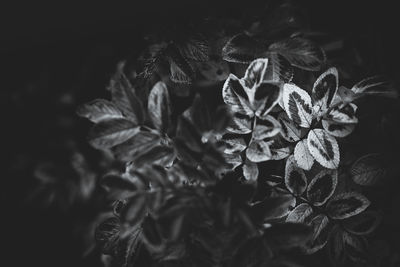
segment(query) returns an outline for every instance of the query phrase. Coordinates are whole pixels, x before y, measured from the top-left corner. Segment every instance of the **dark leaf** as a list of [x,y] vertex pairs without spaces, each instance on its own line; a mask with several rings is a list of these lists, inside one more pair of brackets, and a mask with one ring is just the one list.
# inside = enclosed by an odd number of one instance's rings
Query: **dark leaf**
[[358,159],[351,167],[350,173],[352,178],[354,182],[360,185],[367,186],[371,186],[382,180],[386,175],[386,170],[384,167],[382,156],[378,154],[368,154]]
[[103,254],[113,254],[114,250],[115,250],[119,240],[120,232],[120,220],[116,217],[111,217],[102,222],[96,229],[95,232],[95,239],[99,246]]
[[328,213],[331,218],[336,219],[345,219],[356,215],[364,211],[370,205],[370,201],[364,196],[359,193],[355,192],[345,192],[347,193],[342,193],[333,197],[328,203],[326,208]]
[[280,218],[287,215],[290,211],[289,209],[295,205],[296,199],[290,194],[282,194],[282,195],[274,197],[267,198],[257,203],[252,206],[252,211],[254,215],[262,221],[265,222],[273,219]]
[[265,55],[268,57],[268,65],[265,76],[264,77],[264,81],[271,82],[281,82],[288,83],[292,81],[294,74],[293,68],[290,63],[286,58],[279,54],[275,52],[269,52]]
[[274,107],[278,104],[281,94],[282,83],[264,82],[258,85],[255,89],[254,95],[253,108],[256,112],[256,115],[260,118],[265,118]]
[[209,46],[206,40],[200,36],[196,36],[196,38],[191,38],[187,40],[184,42],[176,44],[179,50],[183,57],[184,57],[188,60],[203,61],[207,61],[209,58]]
[[99,100],[94,100],[81,106],[77,109],[77,114],[82,117],[84,117],[95,123],[97,123],[104,120],[117,119],[122,118],[124,117],[121,111],[111,102],[106,100],[98,99]]
[[305,203],[302,203],[292,210],[288,215],[286,219],[286,222],[301,223],[308,223],[308,221],[313,213],[313,209],[312,208],[309,204]]
[[150,92],[148,100],[148,110],[149,116],[155,128],[161,132],[166,133],[170,125],[171,115],[171,111],[170,100],[168,90],[166,84],[163,82],[157,82],[154,86]]
[[273,225],[265,230],[264,235],[266,239],[276,248],[283,249],[290,249],[298,247],[303,247],[312,237],[313,229],[305,224],[299,223],[294,223],[289,222],[285,223],[278,223]]
[[360,97],[364,95],[378,95],[395,98],[398,97],[398,94],[394,87],[386,80],[379,76],[375,76],[364,79],[353,86],[351,89],[356,95],[358,97]]
[[366,211],[359,214],[357,215],[352,217],[345,220],[343,224],[345,229],[349,232],[353,234],[360,235],[367,235],[371,233],[377,228],[381,221],[381,215],[374,211]]
[[338,181],[338,177],[337,170],[328,170],[324,169],[313,178],[310,183],[307,189],[307,196],[308,200],[316,206],[320,206],[324,204],[333,194],[336,188]]
[[281,134],[284,139],[290,142],[295,142],[299,141],[302,137],[302,128],[295,123],[290,119],[288,117],[286,113],[285,112],[281,112],[278,116],[278,121],[280,122],[281,126]]
[[312,239],[310,240],[311,242],[307,244],[306,248],[305,250],[307,254],[312,254],[316,252],[324,247],[328,241],[329,236],[330,232],[329,220],[328,217],[322,214],[319,214],[311,220],[310,224],[313,229]]

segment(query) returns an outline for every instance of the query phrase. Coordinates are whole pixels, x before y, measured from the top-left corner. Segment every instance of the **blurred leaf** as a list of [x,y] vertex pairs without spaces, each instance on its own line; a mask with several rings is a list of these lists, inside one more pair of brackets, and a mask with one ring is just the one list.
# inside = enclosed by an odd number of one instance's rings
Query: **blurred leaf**
[[355,192],[346,192],[337,195],[330,199],[326,207],[328,213],[331,218],[336,219],[345,219],[356,215],[364,211],[370,205],[370,201],[364,196],[359,193]]
[[244,177],[247,181],[256,182],[258,178],[259,172],[259,170],[257,164],[252,162],[248,160],[246,160],[244,165],[243,166],[243,173]]
[[113,254],[118,244],[120,233],[120,220],[116,217],[111,217],[102,222],[96,229],[95,233],[95,237],[96,241],[100,247],[102,253],[110,255]]
[[356,161],[352,165],[350,170],[351,176],[354,182],[360,185],[367,186],[371,186],[382,180],[386,175],[386,169],[384,168],[382,156],[378,154],[368,154],[361,157]]
[[360,97],[364,95],[378,95],[395,98],[399,96],[397,92],[389,82],[382,77],[378,76],[374,76],[362,80],[353,86],[351,89],[356,95],[356,97]]
[[335,96],[338,89],[338,72],[336,68],[332,67],[320,75],[314,83],[312,91],[312,97],[314,105],[313,109],[314,109],[315,114],[319,117],[326,112],[329,108]]
[[290,212],[289,208],[294,206],[297,200],[291,195],[289,194],[283,195],[267,198],[257,203],[252,206],[252,213],[263,222],[267,222],[267,221],[285,216]]
[[85,104],[80,106],[77,110],[77,114],[82,117],[84,117],[95,123],[105,120],[115,119],[119,119],[124,118],[124,117],[121,111],[111,102],[106,100],[98,99]]
[[156,129],[163,133],[166,133],[171,123],[171,113],[170,100],[168,90],[166,84],[163,82],[157,82],[153,87],[149,94],[148,103],[148,108],[149,116],[152,122]]
[[278,223],[273,225],[269,228],[266,229],[264,235],[266,239],[270,243],[276,248],[281,249],[290,249],[299,247],[303,247],[312,237],[313,229],[307,225],[300,223],[296,223],[289,222],[285,223]]
[[225,45],[222,50],[222,55],[223,59],[229,62],[240,63],[249,63],[254,60],[263,48],[261,44],[260,44],[255,40],[251,37],[243,33],[241,33],[236,35],[229,39]]
[[328,241],[328,240],[330,233],[329,220],[327,216],[322,214],[319,214],[311,220],[310,224],[313,230],[312,238],[310,243],[307,246],[305,250],[307,254],[312,254],[320,250],[325,246]]

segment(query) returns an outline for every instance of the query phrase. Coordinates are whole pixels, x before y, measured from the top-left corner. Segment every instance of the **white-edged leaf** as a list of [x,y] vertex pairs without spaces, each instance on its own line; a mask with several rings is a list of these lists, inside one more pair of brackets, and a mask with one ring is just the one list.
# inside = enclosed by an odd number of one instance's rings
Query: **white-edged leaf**
[[366,235],[371,233],[377,228],[380,223],[382,218],[378,212],[374,211],[365,211],[353,217],[344,220],[343,225],[346,230],[351,233],[357,235]]
[[292,210],[288,215],[286,219],[286,222],[303,223],[307,222],[307,221],[313,213],[313,209],[312,208],[309,204],[305,203],[302,203]]
[[246,149],[247,145],[245,141],[241,136],[236,134],[227,133],[223,135],[222,139],[225,145],[224,153],[229,154],[236,154],[241,152]]
[[268,115],[268,114],[278,103],[281,97],[282,83],[263,82],[256,87],[255,86],[254,97],[253,106],[253,110],[255,110],[258,117],[263,118]]
[[309,151],[307,139],[303,139],[296,144],[294,151],[294,157],[296,162],[299,167],[305,170],[310,170],[314,163],[314,158]]
[[292,152],[292,148],[279,136],[277,136],[273,139],[269,141],[268,142],[270,147],[271,155],[271,160],[281,160],[290,156]]
[[149,94],[148,103],[148,108],[149,116],[155,128],[162,132],[166,133],[170,125],[171,116],[171,112],[170,101],[168,90],[166,84],[163,82],[157,82],[153,87]]
[[350,173],[352,178],[354,182],[360,185],[367,186],[371,186],[375,184],[379,181],[386,176],[386,170],[384,167],[382,158],[379,154],[373,153],[372,154],[368,154],[362,157],[355,161],[351,167]]
[[335,95],[331,103],[331,106],[337,105],[340,103],[346,104],[350,103],[357,98],[356,94],[350,89],[344,86],[339,86]]
[[310,224],[313,229],[313,235],[311,241],[307,245],[305,250],[306,254],[312,254],[316,252],[321,249],[327,244],[330,232],[329,222],[329,218],[325,215],[321,214],[319,214],[311,220]]
[[278,116],[278,121],[280,122],[281,126],[281,134],[284,139],[290,142],[295,142],[299,141],[302,137],[302,128],[288,118],[286,112],[281,112]]
[[355,114],[357,110],[357,106],[355,104],[351,103],[350,104],[344,105],[343,106],[332,109],[326,117],[328,119],[338,123],[349,124],[354,124],[358,122],[358,120]]
[[330,134],[333,136],[341,138],[345,137],[352,133],[356,126],[356,124],[345,124],[334,122],[330,120],[322,119],[322,125],[325,130]]
[[222,156],[223,156],[225,160],[230,166],[229,166],[232,170],[239,166],[243,163],[243,160],[240,154],[227,154],[223,153]]
[[339,165],[340,157],[339,148],[336,139],[332,136],[322,129],[314,129],[309,132],[307,139],[308,147],[311,154],[315,159],[319,163],[323,166],[329,169],[336,169]]
[[308,186],[307,191],[307,199],[316,206],[320,206],[324,204],[333,194],[336,188],[338,181],[338,175],[337,170],[330,170],[324,169],[315,176],[311,181]]
[[256,121],[256,125],[253,130],[252,135],[255,140],[262,140],[264,139],[273,137],[277,135],[280,131],[280,125],[278,121],[276,119],[269,115],[268,115],[263,118],[264,119],[258,118]]
[[244,177],[247,181],[256,182],[258,177],[259,171],[257,164],[248,160],[246,160],[244,165],[243,166],[243,173]]
[[266,161],[271,159],[271,153],[268,142],[260,140],[252,140],[249,145],[246,151],[246,155],[249,160],[256,163]]
[[284,56],[292,65],[302,69],[311,71],[315,71],[319,70],[326,59],[325,54],[319,46],[308,40],[298,37],[290,38],[283,41],[277,42],[270,45],[268,50],[271,51],[277,52]]
[[124,117],[122,113],[115,104],[107,100],[99,99],[81,105],[77,110],[77,114],[78,116],[86,118],[95,123],[105,120],[116,119]]
[[252,130],[252,118],[246,115],[239,113],[234,113],[232,117],[231,123],[228,125],[227,130],[228,131],[233,133],[242,134],[247,134],[251,132]]
[[370,205],[370,201],[366,197],[361,194],[357,192],[346,192],[337,195],[330,199],[326,207],[326,209],[330,217],[334,219],[345,219],[359,214],[365,210]]
[[351,89],[356,95],[358,97],[362,96],[363,95],[380,95],[390,97],[397,97],[398,95],[397,91],[393,88],[389,82],[382,77],[378,76],[373,76],[362,80],[353,86]]
[[138,126],[137,126],[132,122],[125,119],[115,119],[111,120],[102,121],[95,125],[90,131],[88,137],[90,144],[96,148],[103,149],[110,148],[126,141],[132,137],[140,131]]
[[225,103],[230,106],[233,112],[243,114],[248,116],[253,117],[253,112],[249,105],[250,105],[248,97],[246,92],[241,81],[234,75],[230,74],[228,78],[225,82],[222,91],[222,96]]
[[299,196],[303,194],[307,187],[307,178],[303,170],[297,166],[293,156],[291,156],[287,158],[285,168],[285,178],[284,178],[287,189],[293,194],[297,196]]
[[260,44],[252,38],[246,34],[242,33],[236,35],[229,39],[225,45],[222,49],[222,55],[223,59],[229,62],[240,63],[249,63],[254,60],[261,49]]
[[255,90],[254,88],[260,84],[264,79],[265,74],[268,64],[268,59],[266,58],[260,58],[253,60],[249,65],[245,73],[245,75],[242,79],[244,83],[244,87],[245,86],[250,89]]
[[313,107],[315,115],[319,117],[325,112],[327,111],[331,104],[337,91],[338,87],[338,70],[334,67],[332,67],[320,75],[314,83],[312,91]]
[[309,128],[311,124],[313,117],[312,103],[311,98],[308,93],[304,90],[293,84],[286,83],[283,87],[283,93],[282,97],[284,108],[289,118],[297,124],[302,127]]
[[275,52],[269,52],[265,55],[269,58],[269,63],[264,77],[264,81],[271,82],[280,82],[287,83],[292,81],[294,74],[293,68],[290,63],[286,58],[279,54]]

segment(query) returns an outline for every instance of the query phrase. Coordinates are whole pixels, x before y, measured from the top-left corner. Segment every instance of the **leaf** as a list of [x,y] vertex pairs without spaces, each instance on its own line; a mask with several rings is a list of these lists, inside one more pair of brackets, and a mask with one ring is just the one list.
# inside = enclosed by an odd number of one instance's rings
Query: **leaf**
[[125,162],[134,161],[138,157],[147,152],[154,147],[160,145],[162,140],[161,140],[160,136],[152,132],[144,131],[140,130],[138,133],[128,140],[118,145],[117,145],[112,148],[113,153],[117,159]]
[[148,108],[149,116],[155,128],[161,132],[166,133],[168,128],[170,125],[171,109],[170,104],[170,100],[168,90],[166,84],[163,82],[157,82],[153,87],[149,94],[148,101]]
[[362,80],[353,86],[351,89],[356,95],[358,97],[360,97],[364,95],[379,95],[389,97],[394,97],[392,98],[398,97],[398,93],[397,92],[390,83],[381,77],[379,76],[373,76]]
[[338,72],[336,68],[332,67],[320,75],[313,85],[312,93],[312,97],[314,105],[314,111],[317,116],[322,116],[324,112],[326,112],[330,106],[338,89]]
[[142,154],[135,159],[134,163],[136,167],[140,167],[145,166],[151,164],[155,164],[163,166],[163,167],[170,166],[170,165],[176,157],[176,154],[174,148],[168,146],[162,145],[158,145],[160,146],[155,146],[147,151],[147,152]]
[[209,55],[209,46],[207,42],[204,38],[200,36],[196,36],[196,38],[191,38],[182,43],[178,43],[176,44],[182,56],[188,60],[203,61],[207,61],[209,58],[208,53]]
[[106,100],[98,99],[93,101],[92,101],[81,106],[77,109],[77,112],[78,116],[86,118],[95,123],[105,120],[115,119],[122,118],[124,117],[121,111],[111,102]]
[[343,239],[345,250],[346,256],[350,258],[353,262],[365,263],[369,256],[368,257],[367,245],[368,247],[367,241],[364,237],[355,235],[345,232],[343,232]]
[[271,157],[271,153],[268,142],[260,140],[256,141],[257,140],[252,140],[254,141],[251,141],[246,151],[246,155],[249,160],[256,163],[266,161],[270,159]]
[[114,251],[116,248],[118,244],[120,232],[120,220],[116,217],[112,217],[105,220],[101,223],[98,226],[95,231],[95,239],[97,243],[100,247],[102,253],[105,254],[111,255]]
[[311,154],[315,159],[319,163],[323,166],[330,169],[335,169],[338,167],[340,159],[339,148],[336,139],[330,135],[322,129],[314,129],[309,132],[307,139],[308,144],[308,148]]
[[249,65],[247,69],[243,78],[244,86],[252,90],[255,90],[255,87],[259,86],[260,83],[264,81],[264,78],[265,74],[268,64],[268,59],[266,58],[259,58],[254,60],[249,64]]
[[143,111],[143,107],[141,102],[135,94],[135,90],[123,72],[124,63],[119,63],[117,71],[111,80],[108,88],[111,90],[112,100],[115,104],[122,112],[128,119],[136,124],[142,124],[144,119]]
[[238,113],[249,116],[249,117],[253,117],[253,111],[249,106],[249,102],[247,94],[245,90],[241,81],[234,75],[230,74],[228,78],[225,82],[222,90],[222,94],[224,102],[231,107],[232,111]]
[[252,130],[252,118],[246,115],[244,115],[240,113],[234,113],[232,119],[231,123],[228,125],[227,130],[227,131],[238,134],[247,134],[251,132]]
[[313,210],[311,206],[310,205],[306,203],[302,203],[292,210],[288,215],[286,219],[286,222],[301,223],[306,223],[311,215],[313,214]]
[[139,127],[132,122],[125,119],[115,119],[113,120],[101,121],[93,127],[89,133],[88,137],[90,144],[96,148],[100,149],[104,149],[113,147],[126,141],[132,137],[139,132]]
[[344,228],[349,232],[356,235],[367,235],[371,233],[377,228],[380,223],[382,218],[381,217],[377,212],[373,211],[366,211],[345,220],[343,224]]
[[313,117],[312,105],[311,98],[306,91],[293,84],[286,83],[283,87],[283,95],[282,97],[284,108],[289,118],[297,124],[302,127],[309,128],[311,124]]
[[347,136],[352,133],[356,126],[356,124],[345,124],[334,122],[330,120],[323,119],[322,121],[322,125],[325,130],[326,131],[331,135],[337,137],[342,138]]
[[347,192],[334,196],[328,203],[326,207],[328,213],[331,218],[336,219],[345,219],[356,215],[364,211],[370,205],[370,201],[366,197],[361,194],[357,192]]
[[169,45],[166,52],[168,56],[167,56],[169,64],[170,64],[170,78],[172,82],[179,83],[189,84],[193,81],[195,74],[195,73],[192,66],[188,61],[180,52],[178,48],[174,44],[170,44],[172,45]]
[[223,156],[225,160],[230,166],[230,167],[232,170],[241,165],[243,162],[242,158],[240,154],[225,154],[224,152]]
[[260,118],[265,118],[269,113],[278,103],[280,99],[281,95],[281,91],[282,83],[263,82],[255,88],[254,94],[253,109],[256,111],[256,115]]
[[311,241],[308,245],[307,243],[306,252],[308,254],[312,254],[323,248],[327,243],[330,232],[329,224],[329,220],[327,216],[322,214],[320,214],[315,217],[314,217],[310,223],[313,229],[313,233]]
[[299,168],[296,164],[293,156],[291,156],[286,160],[285,173],[285,184],[288,190],[293,194],[297,196],[299,196],[306,190],[307,186],[307,179],[303,170]]
[[262,119],[257,119],[256,121],[256,125],[253,130],[252,135],[253,139],[258,140],[262,140],[264,139],[273,137],[277,135],[280,131],[280,125],[278,121],[271,116],[267,115]]
[[269,63],[264,76],[264,81],[271,82],[281,82],[288,83],[292,81],[294,74],[294,73],[293,69],[290,63],[286,58],[279,54],[274,52],[269,52],[265,55],[269,58]]
[[333,194],[336,188],[338,181],[338,175],[336,170],[323,170],[317,174],[311,181],[307,189],[307,196],[308,200],[316,206],[320,206],[324,204]]
[[302,137],[302,128],[296,124],[291,120],[290,120],[285,112],[281,112],[278,116],[278,121],[280,122],[281,126],[281,134],[284,139],[290,142],[295,142],[299,141]]
[[350,173],[352,178],[354,182],[360,185],[367,186],[371,186],[382,180],[386,175],[386,170],[383,165],[383,160],[381,155],[373,153],[374,154],[368,154],[362,157],[355,161],[351,167]]
[[228,133],[223,135],[222,139],[225,145],[224,153],[229,154],[236,154],[241,152],[247,148],[247,145],[244,139],[239,135],[235,134]]
[[315,71],[319,70],[326,60],[325,54],[319,46],[308,40],[299,37],[295,37],[279,42],[274,43],[269,46],[268,50],[271,51],[276,52],[282,55],[294,66],[304,70]]
[[296,144],[294,151],[294,158],[295,160],[297,165],[304,170],[310,170],[314,163],[314,158],[309,151],[308,146],[307,139],[303,139]]
[[247,181],[256,182],[259,174],[259,172],[257,164],[252,162],[248,160],[246,160],[244,165],[243,166],[243,173],[244,177]]
[[273,197],[268,197],[262,201],[258,202],[251,207],[253,213],[255,217],[264,222],[275,219],[285,217],[289,212],[291,207],[295,206],[296,200],[291,194],[283,194]]
[[280,136],[276,136],[273,140],[269,141],[268,142],[270,147],[271,155],[271,160],[280,160],[288,157],[292,153],[292,149],[284,142]]
[[334,99],[332,101],[331,106],[339,104],[339,103],[348,104],[354,101],[357,97],[355,93],[350,89],[344,86],[339,86],[335,96],[334,95]]
[[222,49],[222,58],[228,62],[241,63],[249,63],[256,58],[262,48],[260,44],[252,38],[244,33],[241,33],[236,35],[229,39],[225,45]]
[[332,109],[326,117],[330,120],[331,120],[338,123],[347,124],[354,124],[358,122],[358,120],[356,116],[355,115],[357,108],[358,107],[354,104],[350,103],[351,104],[344,105],[343,107],[339,107]]

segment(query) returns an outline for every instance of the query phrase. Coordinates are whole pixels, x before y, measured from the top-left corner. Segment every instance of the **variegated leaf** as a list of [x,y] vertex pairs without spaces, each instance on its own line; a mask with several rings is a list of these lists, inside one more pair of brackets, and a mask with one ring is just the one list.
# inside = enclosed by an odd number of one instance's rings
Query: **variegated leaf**
[[137,126],[132,122],[125,119],[114,119],[100,122],[93,127],[89,133],[88,137],[90,144],[96,148],[103,149],[110,148],[122,143],[126,141],[135,135],[140,131],[138,126]]
[[340,103],[346,104],[350,103],[357,98],[355,93],[350,89],[344,86],[339,86],[335,96],[334,97],[332,101],[331,106],[337,105]]
[[115,104],[107,100],[97,99],[85,104],[80,106],[77,110],[78,116],[86,118],[95,123],[105,120],[124,118],[122,113]]
[[259,85],[264,79],[265,74],[268,64],[268,59],[266,58],[258,58],[251,62],[247,69],[243,78],[244,86],[245,86],[250,89],[255,90],[255,87]]
[[337,108],[332,109],[326,117],[328,119],[338,123],[349,124],[353,124],[358,122],[358,120],[355,114],[357,110],[357,106],[351,103]]
[[379,181],[386,176],[386,170],[384,166],[384,160],[381,155],[374,153],[372,154],[368,154],[362,157],[355,161],[351,167],[350,173],[352,178],[354,182],[360,185],[367,186],[371,186],[375,184]]
[[291,120],[290,120],[285,112],[281,112],[278,116],[278,121],[280,122],[281,126],[281,134],[284,139],[290,142],[295,142],[299,141],[302,137],[302,128],[296,124]]
[[309,151],[307,139],[303,139],[296,144],[294,151],[294,157],[296,162],[299,167],[305,170],[310,170],[314,163],[314,158]]
[[231,166],[229,166],[232,170],[234,169],[241,165],[243,162],[243,160],[241,154],[227,154],[223,153],[222,155],[227,163]]
[[256,120],[256,125],[254,128],[252,133],[253,139],[258,140],[262,140],[264,139],[273,137],[277,135],[280,131],[280,125],[278,121],[271,116],[269,114],[262,119],[260,119],[260,118]]
[[293,156],[289,156],[291,157],[287,158],[285,169],[285,184],[288,190],[293,194],[297,196],[299,196],[303,194],[307,187],[307,178],[303,170],[296,165],[295,161]]
[[319,163],[323,166],[330,169],[336,169],[339,165],[340,157],[339,148],[336,139],[332,136],[322,129],[314,129],[309,132],[307,139],[308,147],[311,154],[315,159]]
[[164,82],[157,82],[153,87],[149,94],[148,103],[148,110],[149,116],[155,128],[161,132],[166,133],[170,125],[171,115],[170,99],[167,87]]
[[293,68],[290,63],[286,58],[279,54],[275,52],[269,52],[266,54],[269,60],[269,64],[267,68],[266,73],[264,77],[264,80],[268,82],[280,82],[287,83],[292,81],[294,74]]
[[282,83],[263,82],[258,85],[255,89],[254,95],[253,110],[255,110],[258,117],[263,118],[268,115],[268,114],[278,103],[281,96],[281,91]]
[[252,182],[256,182],[258,177],[259,171],[257,164],[248,160],[246,160],[244,165],[243,166],[243,175],[246,180]]
[[306,203],[303,203],[299,205],[289,213],[286,219],[286,222],[302,223],[306,223],[309,219],[312,214],[313,214],[313,210],[311,206],[310,205]]
[[249,105],[250,105],[249,101],[248,96],[243,86],[242,81],[232,74],[230,74],[228,78],[225,82],[222,90],[222,94],[224,102],[231,107],[232,111],[252,117],[254,114],[252,110]]
[[271,160],[281,160],[290,156],[292,152],[292,148],[279,136],[277,136],[273,139],[269,141],[268,142],[270,147],[271,155]]
[[323,113],[327,111],[335,95],[338,88],[338,72],[336,68],[332,67],[319,76],[319,77],[315,82],[313,86],[312,93],[312,97],[314,106],[314,110],[315,114],[319,117],[323,115]]
[[305,250],[306,254],[312,254],[323,248],[327,243],[330,234],[329,219],[326,215],[320,214],[315,217],[314,217],[310,223],[313,229],[313,235],[310,243],[308,243]]
[[249,160],[256,163],[266,161],[271,159],[271,153],[268,142],[261,140],[252,140],[249,145],[246,151],[246,155]]
[[337,170],[328,170],[324,169],[313,178],[310,183],[307,189],[307,196],[308,200],[316,206],[320,206],[324,204],[333,194],[336,188],[338,181],[338,177]]
[[330,120],[323,119],[322,121],[322,125],[325,130],[330,134],[333,136],[342,138],[347,136],[352,133],[355,128],[356,124],[345,124],[334,122]]
[[370,201],[366,197],[361,194],[357,192],[347,192],[336,195],[327,203],[326,209],[330,217],[334,219],[345,219],[359,214],[365,210],[370,205]]
[[246,149],[247,145],[245,141],[240,135],[227,133],[223,135],[222,139],[225,144],[225,146],[224,153],[229,154],[236,154],[241,152]]
[[231,123],[228,125],[227,130],[227,131],[238,134],[247,134],[251,132],[252,130],[252,118],[246,115],[239,113],[234,113],[232,119]]
[[311,98],[307,92],[295,85],[286,83],[283,87],[283,95],[282,97],[284,108],[289,118],[297,124],[302,127],[309,128],[311,124],[313,117],[312,103]]

